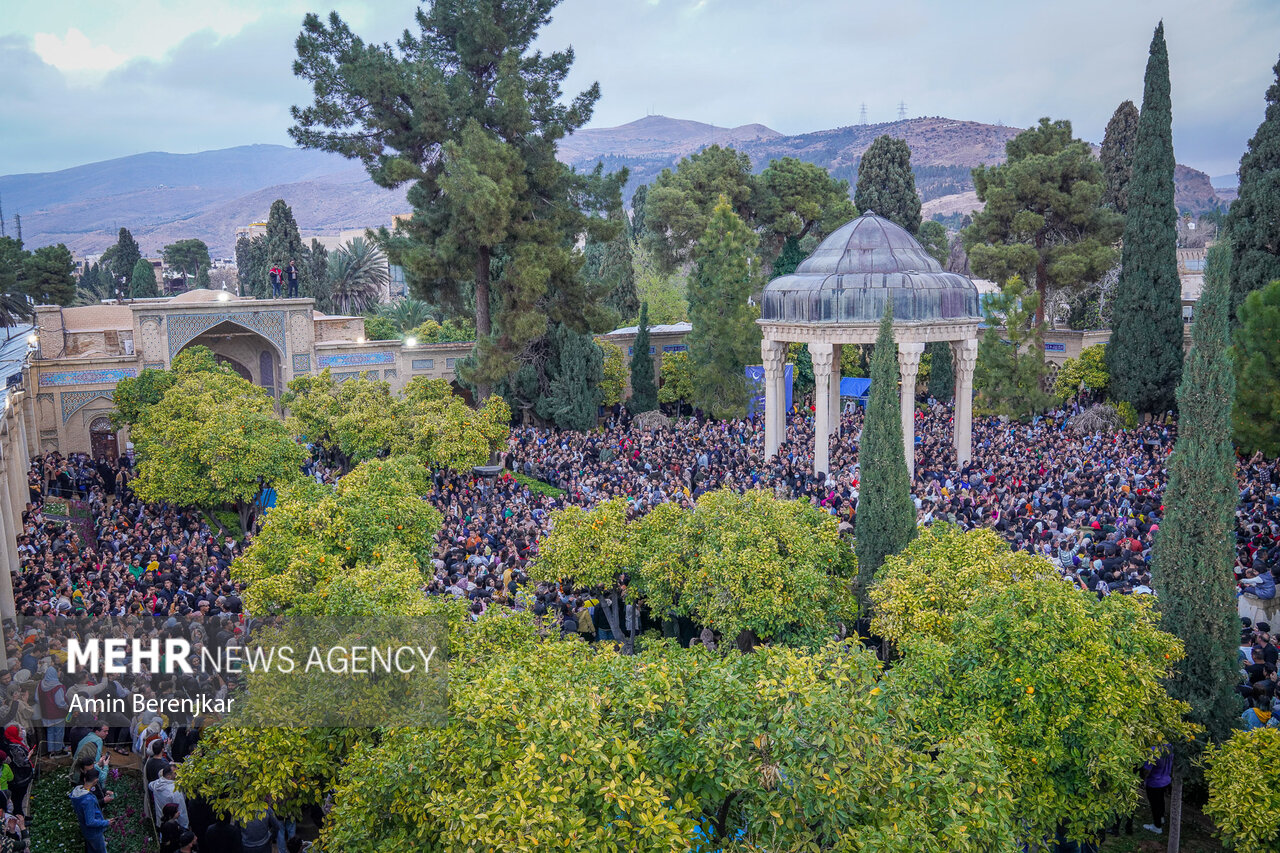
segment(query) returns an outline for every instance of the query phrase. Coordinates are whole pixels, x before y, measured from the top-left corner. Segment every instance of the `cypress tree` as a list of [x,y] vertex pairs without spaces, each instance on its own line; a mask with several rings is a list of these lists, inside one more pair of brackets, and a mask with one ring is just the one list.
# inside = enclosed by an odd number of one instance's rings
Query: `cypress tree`
[[650,354],[650,338],[648,326],[648,307],[647,303],[641,303],[637,333],[633,347],[633,354],[630,364],[631,396],[627,404],[628,409],[636,414],[656,409],[658,403],[656,382],[654,376],[653,360]]
[[695,404],[714,417],[741,417],[745,412],[749,394],[745,374],[746,365],[756,363],[760,352],[761,331],[756,323],[758,309],[749,302],[758,280],[752,268],[757,238],[722,197],[714,209],[708,226],[697,246],[697,268],[688,285],[689,312],[692,328],[688,340]]
[[784,242],[780,254],[773,260],[772,273],[774,277],[778,277],[791,274],[806,257],[799,245],[799,240],[794,236],[788,236]]
[[859,575],[859,594],[865,610],[867,600],[866,593],[874,576],[886,557],[902,550],[916,536],[915,509],[910,492],[910,481],[906,466],[898,395],[899,375],[893,331],[892,307],[890,303],[882,320],[871,361],[870,393],[859,451],[861,478],[855,525],[855,542]]
[[598,279],[604,286],[606,293],[603,304],[617,313],[621,321],[627,321],[636,316],[640,306],[640,301],[635,281],[631,240],[625,215],[620,209],[609,213],[609,219],[617,222],[618,230],[614,237],[598,247],[598,266],[596,271]]
[[1103,204],[1124,215],[1128,208],[1128,186],[1132,176],[1138,126],[1140,117],[1138,109],[1131,101],[1127,100],[1118,106],[1106,127],[1100,155],[1106,186],[1102,199]]
[[1233,413],[1235,442],[1242,452],[1250,455],[1260,450],[1268,459],[1280,456],[1280,279],[1250,293],[1239,309],[1240,326],[1235,331],[1233,355],[1237,391]]
[[1267,90],[1265,118],[1256,131],[1240,161],[1238,198],[1231,205],[1226,222],[1227,237],[1232,249],[1230,294],[1232,319],[1238,323],[1240,307],[1249,293],[1280,277],[1280,258],[1275,248],[1280,242],[1280,61],[1274,68],[1276,79]]
[[929,395],[938,400],[944,402],[950,400],[954,393],[954,369],[951,354],[950,344],[946,342],[931,342],[927,348],[927,352],[931,357],[928,390]]
[[115,283],[131,281],[135,266],[142,256],[139,246],[127,228],[123,227],[119,230],[115,253],[111,261],[111,274]]
[[548,367],[550,381],[547,395],[538,399],[535,410],[540,417],[552,421],[560,428],[584,431],[593,428],[597,421],[597,410],[603,399],[600,383],[603,376],[603,353],[591,335],[576,332],[564,324],[557,324],[553,333],[558,359]]
[[1206,742],[1220,743],[1228,737],[1241,707],[1233,689],[1239,680],[1237,654],[1239,628],[1232,570],[1235,556],[1235,512],[1238,500],[1235,456],[1231,439],[1231,407],[1235,384],[1228,345],[1229,249],[1220,243],[1209,251],[1205,290],[1197,305],[1192,345],[1177,393],[1179,411],[1178,438],[1168,464],[1165,515],[1155,540],[1152,573],[1165,629],[1183,640],[1187,654],[1167,684],[1170,695],[1191,705],[1190,719],[1205,728],[1195,748],[1175,751],[1185,773]]
[[1181,290],[1176,257],[1176,209],[1174,201],[1174,157],[1171,132],[1171,114],[1168,58],[1162,22],[1152,38],[1144,89],[1123,240],[1121,277],[1112,314],[1112,336],[1106,350],[1111,392],[1117,400],[1130,402],[1138,412],[1151,413],[1172,409],[1182,366],[1183,334],[1181,315]]
[[146,259],[138,258],[132,270],[129,288],[130,298],[150,298],[159,296],[157,287],[154,267]]
[[876,138],[863,155],[859,165],[854,203],[859,212],[872,212],[894,222],[914,235],[918,232],[921,222],[921,201],[917,194],[910,162],[910,149],[905,141],[883,135]]

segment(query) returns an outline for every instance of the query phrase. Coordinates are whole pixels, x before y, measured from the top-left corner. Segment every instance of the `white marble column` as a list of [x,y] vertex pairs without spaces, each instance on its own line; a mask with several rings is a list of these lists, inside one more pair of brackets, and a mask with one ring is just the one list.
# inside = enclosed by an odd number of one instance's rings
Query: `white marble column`
[[815,386],[814,417],[815,434],[814,473],[829,473],[830,397],[830,389],[833,354],[833,345],[829,343],[808,343],[813,369]]
[[830,382],[830,418],[829,422],[831,435],[839,437],[841,430],[841,405],[840,384],[842,376],[841,364],[842,354],[842,344],[833,344],[832,368]]
[[28,493],[22,461],[25,455],[21,437],[21,418],[19,410],[12,405],[6,413],[7,428],[6,453],[8,460],[8,478],[5,484],[8,488],[12,513],[11,518],[16,529],[21,527],[21,515],[26,503]]
[[786,343],[762,339],[761,347],[765,389],[765,409],[763,418],[765,427],[765,456],[767,460],[776,454],[780,444],[785,440],[785,416],[780,416],[781,411],[785,408],[785,389],[784,380]]
[[960,341],[953,341],[951,345],[954,370],[954,444],[958,464],[962,465],[972,459],[972,411],[973,381],[976,364],[978,343],[975,339]]
[[900,402],[905,461],[909,475],[914,476],[915,449],[914,432],[915,392],[919,363],[925,347],[923,342],[899,342],[898,347],[898,356],[901,386],[900,391]]

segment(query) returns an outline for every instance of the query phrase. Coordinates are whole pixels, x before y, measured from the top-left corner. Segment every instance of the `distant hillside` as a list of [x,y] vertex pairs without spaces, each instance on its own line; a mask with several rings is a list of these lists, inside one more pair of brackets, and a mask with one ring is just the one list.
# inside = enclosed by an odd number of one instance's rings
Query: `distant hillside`
[[[217,257],[232,256],[235,228],[266,216],[273,199],[284,198],[291,206],[304,236],[389,223],[393,215],[409,210],[403,191],[388,191],[371,184],[360,165],[334,155],[273,145],[253,145],[184,155],[153,152],[80,166],[52,173],[0,176],[0,196],[10,229],[14,212],[22,215],[24,239],[29,247],[65,242],[76,254],[97,253],[113,243],[120,226],[130,227],[145,253],[155,255],[164,244],[187,237],[203,238]],[[625,198],[682,158],[711,144],[731,145],[747,153],[758,171],[774,158],[789,156],[813,162],[854,183],[861,156],[875,137],[885,134],[905,139],[911,148],[917,184],[929,210],[954,212],[976,206],[970,172],[973,166],[1003,162],[1005,143],[1021,129],[934,117],[871,125],[859,125],[788,136],[756,123],[730,128],[660,116],[650,116],[618,127],[585,129],[560,142],[560,159],[585,171],[601,161],[611,171],[625,166],[631,170]],[[1200,213],[1221,203],[1207,174],[1179,165],[1175,175],[1178,207]]]

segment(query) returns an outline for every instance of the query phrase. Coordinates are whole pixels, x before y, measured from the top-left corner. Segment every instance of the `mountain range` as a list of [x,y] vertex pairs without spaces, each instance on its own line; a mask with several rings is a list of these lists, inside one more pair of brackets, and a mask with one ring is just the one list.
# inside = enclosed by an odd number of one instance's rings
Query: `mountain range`
[[[216,258],[232,256],[236,227],[264,219],[273,199],[282,198],[290,204],[304,236],[390,223],[392,215],[409,211],[404,189],[391,191],[373,185],[360,165],[336,155],[275,145],[250,145],[193,154],[146,153],[45,173],[0,176],[0,201],[12,236],[14,212],[21,215],[24,241],[29,248],[62,241],[78,255],[98,253],[115,242],[119,227],[129,227],[145,253],[154,257],[166,243],[193,236],[205,240]],[[758,170],[777,157],[792,156],[826,167],[835,177],[855,181],[860,157],[874,138],[885,133],[909,142],[917,185],[925,204],[925,215],[962,213],[979,207],[969,174],[972,167],[1003,162],[1005,143],[1021,129],[938,117],[920,118],[786,135],[758,123],[729,128],[660,116],[649,116],[616,128],[585,128],[560,142],[559,157],[579,170],[603,162],[608,171],[624,167],[631,170],[624,198],[682,158],[713,144],[730,145],[747,153]],[[1200,213],[1221,203],[1207,174],[1179,164],[1175,176],[1178,208]]]

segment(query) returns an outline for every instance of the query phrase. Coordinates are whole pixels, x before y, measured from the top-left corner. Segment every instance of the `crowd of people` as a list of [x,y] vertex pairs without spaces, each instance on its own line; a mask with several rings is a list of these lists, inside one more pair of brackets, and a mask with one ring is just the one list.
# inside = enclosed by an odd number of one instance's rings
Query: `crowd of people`
[[[4,626],[10,667],[0,672],[5,741],[0,774],[0,833],[14,850],[22,843],[30,789],[40,755],[72,757],[72,800],[89,850],[103,850],[113,800],[106,771],[113,759],[141,761],[163,850],[245,850],[296,849],[301,841],[269,811],[248,825],[232,825],[177,789],[171,767],[194,749],[202,720],[179,715],[69,714],[76,698],[143,695],[223,696],[230,687],[216,676],[121,676],[109,680],[66,676],[67,643],[72,636],[183,637],[198,650],[239,644],[246,629],[246,615],[230,567],[243,545],[224,535],[199,512],[141,502],[131,491],[132,463],[50,453],[33,460],[29,475],[30,501],[17,542],[22,572],[13,579],[19,623]],[[701,494],[719,488],[768,490],[779,497],[806,500],[835,516],[842,530],[852,532],[858,511],[861,410],[850,408],[832,439],[830,471],[813,474],[813,424],[805,411],[789,415],[786,439],[776,457],[765,459],[760,419],[719,422],[690,418],[653,431],[638,428],[624,409],[592,433],[522,426],[511,431],[499,477],[437,471],[429,497],[444,519],[425,592],[467,598],[474,618],[493,606],[530,607],[567,634],[604,642],[614,638],[600,602],[583,593],[528,581],[530,563],[556,509],[622,497],[636,517],[667,501],[691,508]],[[1163,515],[1166,460],[1176,438],[1175,423],[1158,421],[1118,434],[1079,434],[1069,426],[1071,410],[1056,411],[1025,425],[980,418],[973,423],[973,459],[958,466],[953,448],[950,409],[933,402],[917,413],[916,466],[912,489],[920,525],[947,521],[963,528],[990,527],[1018,548],[1050,559],[1068,581],[1095,595],[1154,594],[1149,563]],[[1240,462],[1236,573],[1242,598],[1268,612],[1280,566],[1280,467],[1257,457]],[[1266,619],[1242,620],[1240,693],[1247,701],[1244,726],[1280,725],[1276,670],[1277,638]],[[43,513],[46,496],[76,501],[89,511],[85,527]],[[321,483],[332,483],[340,473],[317,454],[303,471]],[[626,601],[625,625],[638,630],[652,615]]]

